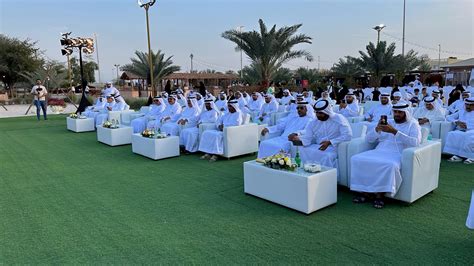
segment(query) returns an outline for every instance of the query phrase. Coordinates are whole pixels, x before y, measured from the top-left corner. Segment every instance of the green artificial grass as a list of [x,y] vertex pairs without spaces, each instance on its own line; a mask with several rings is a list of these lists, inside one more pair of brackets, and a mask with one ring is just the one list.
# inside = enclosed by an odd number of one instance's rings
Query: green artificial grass
[[474,232],[465,227],[471,192],[474,185],[474,166],[442,162],[439,189],[408,206],[396,201],[389,202],[383,210],[376,210],[369,204],[355,205],[351,202],[352,194],[345,189],[339,188],[337,204],[311,214],[306,215],[243,193],[243,162],[255,158],[250,156],[210,163],[199,159],[198,155],[187,155],[159,161],[155,161],[132,153],[131,146],[111,147],[97,142],[95,132],[83,133],[68,133],[64,116],[51,116],[50,120],[38,122],[33,117],[0,119],[0,264],[118,263],[123,264],[153,263],[238,264],[270,263],[275,264],[327,263],[353,264],[474,264]]

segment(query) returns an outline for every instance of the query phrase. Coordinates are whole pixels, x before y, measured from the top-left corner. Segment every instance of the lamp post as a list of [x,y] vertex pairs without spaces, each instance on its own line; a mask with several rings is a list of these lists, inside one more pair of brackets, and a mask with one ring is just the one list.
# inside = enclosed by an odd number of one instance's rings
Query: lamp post
[[378,25],[372,28],[375,30],[376,30],[378,35],[376,36],[378,36],[377,39],[377,45],[379,44],[380,38],[380,33],[382,30],[383,29],[386,27],[384,24],[379,24],[381,25]]
[[193,57],[194,57],[192,53],[190,55],[191,64],[190,73],[193,73]]
[[[242,81],[243,78],[243,52],[241,48],[240,50],[240,77]],[[238,28],[240,33],[241,35],[244,27],[244,26],[239,26]],[[240,39],[241,43],[241,47],[243,43],[242,37]]]
[[403,26],[402,43],[402,56],[404,56],[405,40],[405,19],[406,11],[405,13],[406,7],[406,0],[404,0],[403,5]]
[[157,0],[150,0],[146,1],[138,0],[138,4],[139,6],[144,8],[146,12],[146,22],[147,28],[148,48],[148,58],[149,62],[150,78],[150,83],[152,91],[152,96],[154,97],[155,96],[154,83],[153,66],[151,50],[150,33],[149,22],[149,18],[148,11],[151,6],[153,6],[156,1]]
[[117,84],[119,81],[119,69],[118,69],[120,65],[121,64],[114,64],[115,69],[116,67]]

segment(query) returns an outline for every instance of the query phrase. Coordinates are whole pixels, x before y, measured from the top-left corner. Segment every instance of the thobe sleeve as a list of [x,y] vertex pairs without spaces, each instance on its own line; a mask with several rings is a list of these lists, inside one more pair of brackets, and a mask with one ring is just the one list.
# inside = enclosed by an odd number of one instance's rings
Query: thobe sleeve
[[308,146],[312,144],[313,137],[313,133],[314,125],[313,123],[308,123],[308,124],[300,137],[301,142],[302,140],[303,146]]
[[285,119],[283,122],[279,123],[276,123],[278,124],[273,126],[267,127],[267,128],[270,134],[276,133],[278,132],[279,134],[283,132],[285,129],[289,119]]
[[413,122],[407,135],[399,130],[398,131],[395,135],[395,139],[410,147],[414,147],[419,146],[419,145],[421,141],[421,130],[419,125],[414,123]]
[[461,112],[457,112],[453,114],[446,117],[446,120],[449,122],[454,122],[458,120],[459,118],[459,113]]
[[170,122],[174,122],[178,121],[178,120],[181,116],[181,112],[177,113],[179,112],[177,112],[171,115],[170,116]]
[[432,117],[428,118],[430,122],[439,121],[444,121],[445,119],[445,117],[443,113],[441,113],[443,112],[439,110],[437,111],[436,111],[434,115]]
[[358,116],[359,114],[359,105],[355,104],[353,106],[355,107],[351,108],[348,105],[346,108],[349,115],[350,116]]
[[366,138],[367,142],[372,143],[374,143],[378,141],[381,136],[381,133],[376,131],[375,127],[367,133]]
[[339,130],[340,134],[339,137],[330,140],[330,141],[333,146],[337,146],[340,143],[346,141],[350,141],[352,137],[352,130],[348,122],[345,122],[339,125]]

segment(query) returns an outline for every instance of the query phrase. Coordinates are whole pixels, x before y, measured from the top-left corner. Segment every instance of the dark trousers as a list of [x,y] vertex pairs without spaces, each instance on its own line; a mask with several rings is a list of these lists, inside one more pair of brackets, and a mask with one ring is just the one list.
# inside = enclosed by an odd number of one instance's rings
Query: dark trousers
[[46,111],[47,110],[46,103],[45,101],[38,100],[34,100],[34,103],[36,107],[37,119],[40,120],[40,111],[42,108],[44,119],[47,120],[47,116]]

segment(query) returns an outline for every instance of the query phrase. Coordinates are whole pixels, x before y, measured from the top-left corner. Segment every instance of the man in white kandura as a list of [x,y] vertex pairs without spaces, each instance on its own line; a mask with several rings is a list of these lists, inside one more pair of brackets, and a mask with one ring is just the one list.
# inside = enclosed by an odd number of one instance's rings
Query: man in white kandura
[[203,123],[216,123],[216,122],[220,115],[220,112],[215,105],[215,104],[210,98],[205,101],[205,109],[201,112],[198,123],[195,127],[188,127],[182,130],[180,134],[180,145],[184,147],[185,151],[188,152],[193,153],[197,151],[199,146],[199,125]]
[[157,96],[153,98],[153,104],[150,105],[150,108],[148,112],[141,117],[136,118],[131,121],[131,126],[133,129],[133,133],[140,133],[144,131],[146,129],[148,122],[153,120],[160,119],[162,114],[166,107],[164,100],[159,96]]
[[443,152],[454,155],[447,161],[454,162],[461,162],[465,157],[464,164],[474,164],[474,97],[469,98],[465,99],[465,108],[462,110],[451,115],[447,117],[447,121],[454,123],[456,127],[454,131],[450,131],[447,136],[446,141]]
[[392,100],[392,104],[395,104],[402,100],[402,96],[401,92],[397,91],[395,93],[394,91],[392,98],[393,98]]
[[218,99],[215,103],[216,106],[218,110],[222,113],[226,111],[227,109],[227,97],[225,93],[224,92],[220,92],[218,98]]
[[110,111],[123,111],[126,107],[127,106],[125,102],[118,101],[116,100],[118,99],[111,95],[107,95],[107,103],[105,108],[100,111],[100,114],[97,114],[95,124],[96,122],[96,126],[102,125],[104,122],[108,120]]
[[369,143],[378,143],[375,149],[358,154],[351,158],[351,174],[350,189],[361,193],[352,199],[354,203],[363,203],[374,197],[373,206],[380,209],[384,207],[384,194],[389,192],[392,196],[396,194],[402,182],[401,171],[401,158],[403,150],[407,148],[419,146],[421,139],[421,129],[417,121],[412,118],[409,108],[410,104],[405,101],[401,101],[393,105],[393,113],[394,121],[390,120],[388,122],[381,120],[377,126],[368,132],[366,139]]
[[464,109],[465,103],[465,99],[466,99],[472,96],[471,95],[468,91],[464,91],[461,95],[461,98],[452,103],[447,109],[449,112],[449,114],[453,114]]
[[105,96],[101,96],[97,98],[95,105],[91,106],[88,106],[82,114],[83,115],[89,118],[94,118],[98,115],[100,111],[104,109],[107,103],[107,101]]
[[301,141],[303,146],[299,148],[301,159],[303,163],[318,162],[324,166],[336,168],[337,166],[337,147],[339,143],[351,140],[352,136],[352,130],[348,121],[344,116],[333,112],[332,108],[327,100],[320,100],[315,103],[314,108],[317,119],[310,121],[301,135],[291,134],[288,139],[295,142]]
[[274,96],[270,94],[266,94],[265,97],[265,102],[262,106],[258,115],[258,119],[253,122],[256,122],[260,124],[269,124],[271,119],[271,114],[276,112],[278,111],[278,107],[279,105]]
[[427,130],[431,130],[431,124],[436,121],[445,121],[444,111],[442,106],[438,106],[438,104],[433,97],[429,96],[430,97],[425,97],[424,101],[424,105],[416,109],[417,110],[413,113],[414,118],[418,120],[420,126],[429,129]]
[[345,117],[355,117],[359,116],[359,114],[360,108],[357,100],[354,94],[351,90],[351,92],[347,93],[345,97],[345,101],[341,101],[339,108],[338,113],[344,116]]
[[208,159],[211,163],[218,159],[217,155],[221,155],[224,154],[223,131],[224,127],[237,126],[242,125],[243,121],[243,115],[240,110],[238,101],[233,100],[228,102],[228,112],[223,115],[216,123],[217,127],[217,130],[208,130],[204,131],[201,137],[199,147],[199,151],[206,153],[200,159]]
[[196,97],[190,96],[187,100],[187,105],[179,115],[178,121],[174,123],[172,122],[163,124],[161,128],[162,132],[172,136],[179,136],[180,126],[185,128],[190,127],[195,127],[197,124],[201,110],[198,101]]
[[177,97],[179,97],[175,94],[173,94],[168,97],[168,104],[165,109],[162,113],[159,119],[153,120],[148,122],[147,127],[147,128],[155,130],[160,129],[163,124],[168,123],[172,123],[177,121],[182,111],[182,109],[181,105],[177,102]]
[[109,81],[107,83],[106,81],[106,86],[102,92],[102,94],[106,95],[110,95],[114,96],[116,101],[119,102],[125,102],[125,101],[121,95],[119,90],[111,84],[113,83]]
[[390,117],[392,113],[392,105],[390,101],[390,95],[386,93],[382,93],[380,96],[380,104],[378,104],[373,107],[369,110],[367,112],[365,115],[365,119],[370,123],[378,123],[378,122],[383,114],[384,115],[388,117]]
[[264,136],[269,133],[272,134],[276,133],[281,136],[269,139],[260,142],[258,153],[258,158],[262,158],[270,156],[275,154],[282,150],[288,153],[291,151],[292,143],[289,139],[291,134],[295,133],[299,133],[305,129],[305,128],[312,119],[307,115],[307,102],[299,102],[297,107],[298,117],[291,119],[273,126],[267,127],[262,130],[261,135]]
[[264,103],[264,100],[260,93],[256,92],[255,91],[252,95],[250,100],[247,104],[247,112],[251,115],[252,121],[257,121],[258,117],[258,115]]
[[294,97],[293,97],[288,89],[284,89],[283,92],[283,96],[280,100],[280,106],[283,106],[283,110],[279,110],[282,111],[288,111],[289,109],[290,103],[291,105],[291,100],[294,100]]

